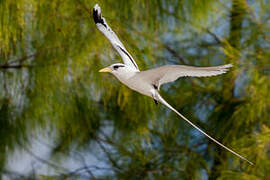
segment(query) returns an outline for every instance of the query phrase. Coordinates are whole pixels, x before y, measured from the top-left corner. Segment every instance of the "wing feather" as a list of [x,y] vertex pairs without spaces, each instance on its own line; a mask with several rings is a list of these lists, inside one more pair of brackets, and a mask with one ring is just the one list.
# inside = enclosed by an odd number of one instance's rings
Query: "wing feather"
[[154,84],[158,87],[159,87],[163,84],[174,81],[181,77],[189,76],[194,77],[201,77],[214,76],[222,74],[227,72],[232,65],[231,64],[227,64],[227,65],[216,66],[210,67],[199,67],[180,65],[169,65],[156,68],[145,71],[141,71],[139,74],[142,78],[149,82],[149,83]]
[[99,5],[97,3],[94,7],[93,12],[93,18],[97,27],[99,30],[99,31],[103,33],[111,43],[113,47],[114,47],[121,57],[126,65],[133,67],[138,70],[140,70],[139,69],[135,61],[125,48],[117,36],[112,30],[106,22],[105,18],[101,16],[101,9]]

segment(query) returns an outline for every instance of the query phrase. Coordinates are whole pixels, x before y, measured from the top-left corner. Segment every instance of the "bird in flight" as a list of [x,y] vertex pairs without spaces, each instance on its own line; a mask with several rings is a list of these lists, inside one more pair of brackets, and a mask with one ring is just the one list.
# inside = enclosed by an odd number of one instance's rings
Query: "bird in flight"
[[121,57],[124,63],[116,63],[109,66],[98,71],[101,72],[108,72],[112,74],[121,82],[127,86],[131,89],[149,97],[153,98],[156,104],[159,102],[166,106],[207,137],[219,145],[235,155],[253,165],[254,164],[247,159],[224,145],[206,133],[181,114],[163,99],[159,93],[160,86],[166,83],[172,82],[176,80],[181,77],[187,76],[196,77],[203,77],[214,76],[222,74],[227,72],[232,65],[230,64],[218,66],[208,67],[197,67],[181,65],[168,65],[144,71],[140,71],[135,61],[126,49],[117,36],[108,25],[105,19],[101,14],[101,10],[100,5],[96,4],[93,9],[93,18],[96,25],[100,32],[104,34]]

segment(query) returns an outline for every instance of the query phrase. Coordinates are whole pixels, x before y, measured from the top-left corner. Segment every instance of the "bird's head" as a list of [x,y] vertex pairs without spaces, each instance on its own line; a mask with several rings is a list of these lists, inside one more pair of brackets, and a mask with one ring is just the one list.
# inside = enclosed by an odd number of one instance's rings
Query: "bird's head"
[[126,78],[131,77],[129,76],[134,75],[135,71],[136,72],[138,71],[133,68],[127,65],[120,63],[116,63],[114,64],[113,64],[98,71],[101,72],[108,72],[112,74],[118,78],[118,79],[121,78],[121,79],[125,77]]

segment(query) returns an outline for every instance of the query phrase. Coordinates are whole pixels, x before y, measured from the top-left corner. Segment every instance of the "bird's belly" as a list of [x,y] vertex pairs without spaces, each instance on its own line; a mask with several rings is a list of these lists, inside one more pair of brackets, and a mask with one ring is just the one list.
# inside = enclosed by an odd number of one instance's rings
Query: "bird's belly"
[[153,90],[153,86],[152,85],[148,83],[143,80],[139,79],[135,78],[137,79],[130,78],[130,79],[122,81],[120,79],[120,81],[131,89],[140,93],[144,95],[152,97],[152,91],[150,90]]

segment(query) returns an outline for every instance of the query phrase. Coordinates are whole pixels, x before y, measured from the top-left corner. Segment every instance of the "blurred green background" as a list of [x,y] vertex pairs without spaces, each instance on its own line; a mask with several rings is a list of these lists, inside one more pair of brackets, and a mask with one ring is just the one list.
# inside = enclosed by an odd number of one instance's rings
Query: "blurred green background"
[[[258,180],[270,178],[270,13],[270,0],[105,0],[0,0],[0,179],[238,179]],[[211,66],[231,63],[235,66],[226,74],[220,76],[207,78],[183,78],[162,87],[161,94],[169,103],[185,116],[221,142],[256,164],[252,166],[220,147],[202,135],[174,113],[161,105],[156,106],[151,98],[145,97],[126,88],[111,75],[98,73],[99,69],[121,60],[106,38],[97,30],[92,18],[92,8],[97,2],[100,6],[104,17],[134,58],[141,70],[168,64],[180,64],[200,66]]]

